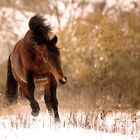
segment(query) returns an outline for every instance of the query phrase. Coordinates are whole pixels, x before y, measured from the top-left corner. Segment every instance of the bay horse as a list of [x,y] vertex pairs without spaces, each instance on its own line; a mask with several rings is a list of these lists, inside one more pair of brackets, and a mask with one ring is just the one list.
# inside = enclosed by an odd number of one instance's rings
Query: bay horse
[[34,116],[38,116],[40,109],[39,105],[34,96],[35,87],[38,81],[42,80],[43,81],[44,97],[45,103],[48,110],[51,115],[53,113],[55,120],[60,120],[58,110],[58,101],[56,96],[57,82],[58,80],[62,85],[66,83],[67,79],[64,75],[61,67],[60,54],[59,48],[57,46],[57,36],[54,36],[51,40],[49,35],[52,31],[52,30],[51,26],[45,23],[46,19],[41,15],[34,15],[29,21],[29,29],[28,31],[22,39],[18,41],[9,56],[8,62],[7,73],[6,89],[5,98],[8,103],[8,104],[12,103],[17,100],[18,95],[17,91],[18,87],[19,87],[24,96],[29,100],[31,108],[32,109],[31,114]]

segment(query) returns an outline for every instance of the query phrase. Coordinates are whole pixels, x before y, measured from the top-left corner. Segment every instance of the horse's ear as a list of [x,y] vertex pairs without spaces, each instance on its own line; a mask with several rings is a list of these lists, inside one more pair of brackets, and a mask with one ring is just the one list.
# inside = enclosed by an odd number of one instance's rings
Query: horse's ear
[[51,42],[52,41],[55,45],[56,44],[58,39],[56,35],[52,38]]

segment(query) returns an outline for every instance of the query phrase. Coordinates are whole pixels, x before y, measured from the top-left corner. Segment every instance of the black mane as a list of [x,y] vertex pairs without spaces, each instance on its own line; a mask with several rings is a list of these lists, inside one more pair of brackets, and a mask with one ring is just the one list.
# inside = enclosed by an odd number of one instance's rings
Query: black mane
[[52,58],[56,59],[55,56],[55,55],[59,55],[60,54],[59,49],[56,45],[54,41],[51,39],[50,39],[49,35],[52,31],[52,28],[50,24],[48,25],[45,24],[46,19],[41,15],[36,15],[32,17],[29,22],[29,27],[31,32],[30,33],[26,33],[30,36],[28,37],[27,36],[27,35],[25,36],[27,37],[25,38],[31,38],[31,42],[34,42],[38,44],[36,45],[40,45],[45,44],[47,46]]
[[41,15],[36,15],[32,17],[29,22],[29,27],[32,33],[32,40],[36,42],[38,43],[36,44],[42,44],[47,41],[51,39],[49,37],[49,33],[53,32],[52,31],[52,28],[50,24],[47,24],[45,23],[46,19]]

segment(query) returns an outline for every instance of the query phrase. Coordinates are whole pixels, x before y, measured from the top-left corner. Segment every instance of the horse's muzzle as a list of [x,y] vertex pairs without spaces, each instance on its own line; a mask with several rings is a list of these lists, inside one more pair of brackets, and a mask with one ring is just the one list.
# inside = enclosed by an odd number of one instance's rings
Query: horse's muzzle
[[63,86],[67,81],[67,77],[63,77],[65,78],[59,79],[59,81]]

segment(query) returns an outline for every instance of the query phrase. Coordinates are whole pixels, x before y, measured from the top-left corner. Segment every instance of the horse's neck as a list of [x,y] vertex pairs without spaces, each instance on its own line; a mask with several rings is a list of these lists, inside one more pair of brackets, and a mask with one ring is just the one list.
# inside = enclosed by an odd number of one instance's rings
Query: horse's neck
[[33,40],[33,35],[31,31],[32,30],[28,30],[24,37],[24,41],[29,45],[31,46],[35,44],[35,42]]

